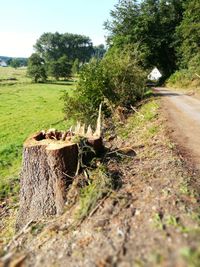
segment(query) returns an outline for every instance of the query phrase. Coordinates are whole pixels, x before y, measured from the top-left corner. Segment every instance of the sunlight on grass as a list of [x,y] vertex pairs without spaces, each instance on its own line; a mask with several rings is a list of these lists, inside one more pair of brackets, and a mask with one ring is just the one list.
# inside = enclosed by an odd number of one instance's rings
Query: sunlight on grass
[[[63,106],[62,96],[64,91],[73,92],[74,82],[66,82],[42,84],[34,84],[30,83],[30,79],[25,77],[25,70],[15,70],[11,68],[0,68],[0,79],[8,77],[19,76],[16,84],[12,85],[7,84],[7,85],[0,83],[0,160],[0,169],[1,185],[7,183],[8,178],[18,175],[21,162],[22,145],[24,140],[26,139],[28,135],[42,129],[54,128],[63,129],[67,128],[71,125],[72,121],[64,121]],[[24,82],[26,78],[26,83]]]

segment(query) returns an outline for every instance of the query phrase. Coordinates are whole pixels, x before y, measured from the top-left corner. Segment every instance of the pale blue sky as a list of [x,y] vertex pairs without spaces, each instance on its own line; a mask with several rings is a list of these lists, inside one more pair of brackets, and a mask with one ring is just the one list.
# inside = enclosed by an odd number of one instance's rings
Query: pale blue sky
[[114,5],[118,3],[118,0],[0,0],[0,55],[9,56],[23,56],[28,57],[33,51],[32,47],[43,32],[53,32],[57,31],[61,33],[67,32],[87,35],[91,38],[94,44],[97,45],[105,42],[104,39],[106,32],[103,28],[103,22],[109,19],[110,10],[114,8]]

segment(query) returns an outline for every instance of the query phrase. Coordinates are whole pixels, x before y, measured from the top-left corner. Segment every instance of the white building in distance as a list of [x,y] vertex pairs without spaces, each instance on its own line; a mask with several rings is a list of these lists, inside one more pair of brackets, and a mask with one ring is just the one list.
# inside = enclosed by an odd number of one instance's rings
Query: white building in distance
[[3,67],[7,67],[7,63],[4,61],[0,59],[0,66]]

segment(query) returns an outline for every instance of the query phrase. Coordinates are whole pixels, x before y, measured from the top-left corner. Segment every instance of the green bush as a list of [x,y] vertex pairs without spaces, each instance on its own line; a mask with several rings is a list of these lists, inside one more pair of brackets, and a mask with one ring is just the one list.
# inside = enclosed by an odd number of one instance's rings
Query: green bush
[[113,112],[113,107],[122,106],[128,107],[143,97],[145,91],[146,73],[138,66],[136,58],[130,49],[120,51],[114,48],[112,48],[101,61],[93,59],[81,69],[78,85],[72,97],[66,93],[64,97],[64,109],[66,117],[69,118],[73,117],[74,119],[83,120],[88,123],[92,124],[96,119],[100,103],[104,102],[103,109],[105,116],[111,116],[111,106]]
[[28,61],[27,75],[32,78],[33,82],[37,83],[38,82],[42,82],[46,81],[47,77],[45,66],[45,62],[44,61],[37,53],[33,53],[30,57]]
[[72,64],[71,64],[66,56],[62,56],[57,60],[53,61],[53,60],[48,62],[47,64],[48,66],[48,74],[53,77],[57,80],[59,80],[59,78],[69,78],[71,74],[72,70]]
[[199,78],[197,77],[196,72],[197,74],[199,73],[197,69],[191,68],[189,69],[183,69],[175,72],[175,73],[171,75],[167,82],[167,86],[177,88],[192,88],[200,86]]

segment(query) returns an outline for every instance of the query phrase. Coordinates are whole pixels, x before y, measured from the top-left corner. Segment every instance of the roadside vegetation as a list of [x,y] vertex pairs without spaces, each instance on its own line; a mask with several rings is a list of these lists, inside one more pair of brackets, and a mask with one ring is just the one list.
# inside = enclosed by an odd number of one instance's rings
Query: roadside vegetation
[[138,101],[142,99],[146,90],[146,73],[139,65],[136,54],[127,47],[122,51],[114,47],[106,53],[104,58],[100,61],[96,59],[92,59],[89,64],[85,65],[80,73],[78,84],[74,93],[70,98],[67,92],[64,98],[65,107],[64,108],[66,116],[85,121],[89,124],[93,124],[96,120],[100,103],[103,103],[104,116],[107,117],[111,116],[119,106],[130,109],[130,106],[135,104]]
[[176,29],[175,35],[177,38],[177,48],[176,48],[178,60],[178,70],[171,76],[167,82],[167,85],[171,87],[180,88],[196,89],[199,94],[200,86],[200,44],[199,40],[200,32],[200,15],[199,17],[200,9],[200,2],[197,0],[193,0],[191,1],[186,1],[184,5],[184,9],[183,18],[180,24]]

